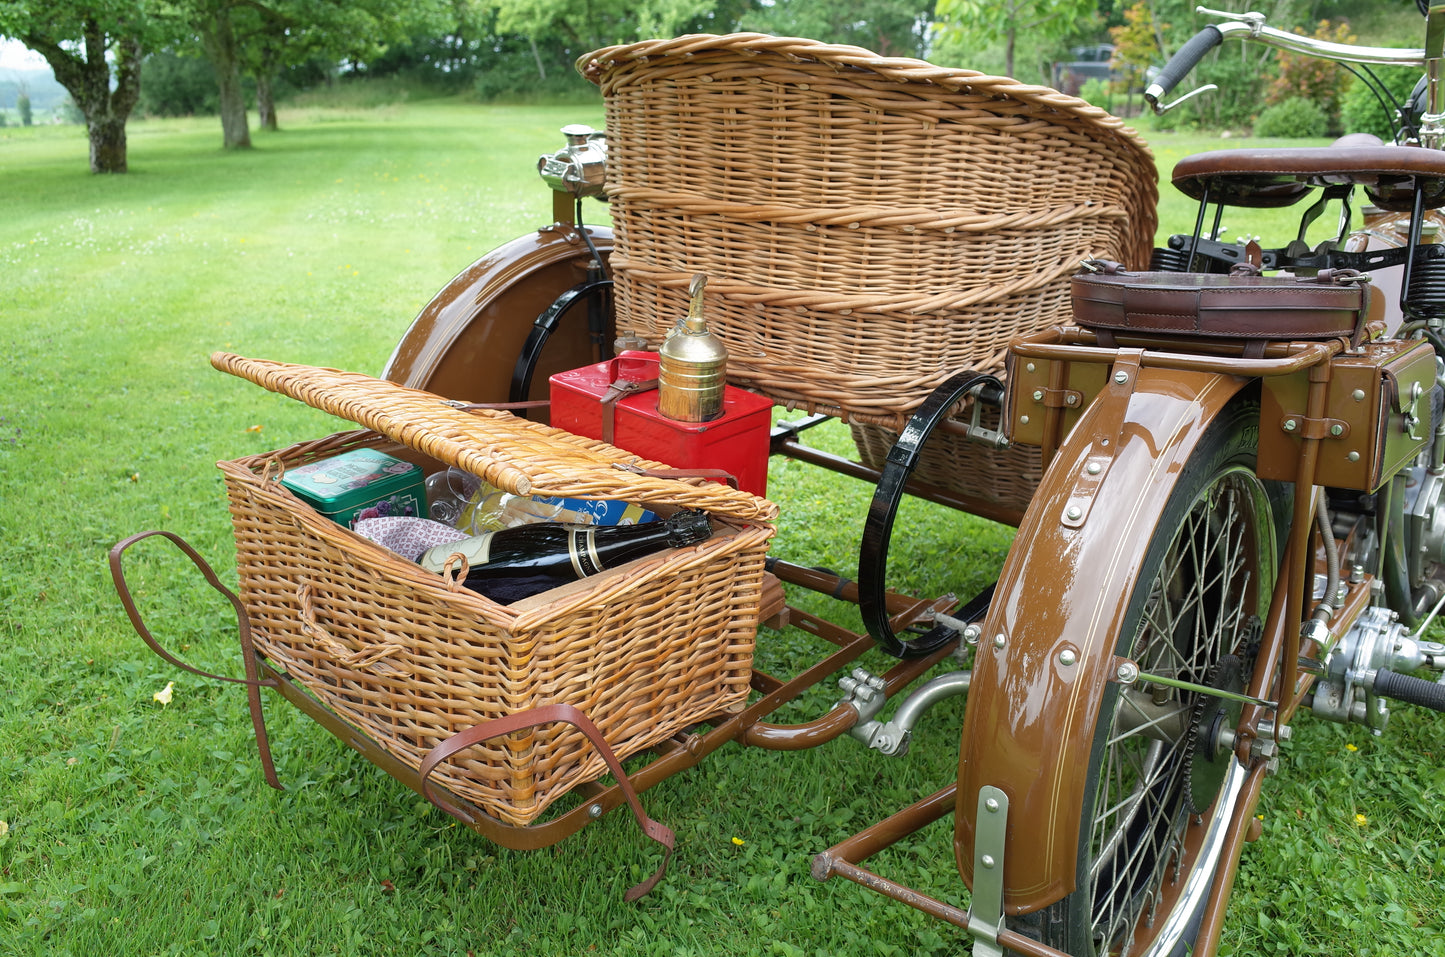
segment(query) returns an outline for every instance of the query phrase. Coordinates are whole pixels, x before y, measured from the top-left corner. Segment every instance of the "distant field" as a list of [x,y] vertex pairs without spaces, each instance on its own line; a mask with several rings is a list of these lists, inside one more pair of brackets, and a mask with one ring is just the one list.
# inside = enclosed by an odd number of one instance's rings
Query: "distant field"
[[[963,703],[942,703],[919,726],[910,756],[886,760],[847,740],[791,755],[730,746],[643,796],[650,813],[678,831],[678,854],[658,891],[634,906],[620,896],[658,862],[628,817],[615,813],[551,850],[503,851],[454,823],[274,698],[266,706],[284,793],[263,785],[242,693],[172,669],[146,650],[125,621],[104,565],[107,548],[133,531],[166,527],[186,537],[233,582],[231,528],[215,463],[343,429],[344,423],[211,370],[205,358],[214,350],[376,373],[425,301],[481,253],[550,219],[550,197],[533,170],[538,154],[559,148],[564,123],[601,123],[601,105],[509,107],[438,101],[368,109],[283,111],[280,134],[255,134],[256,150],[223,154],[216,119],[133,122],[128,176],[92,177],[80,128],[0,128],[0,822],[0,955],[126,955],[758,955],[957,955],[970,945],[949,927],[848,883],[810,878],[811,855],[953,780]],[[1264,802],[1264,839],[1247,850],[1226,937],[1229,955],[1445,955],[1439,905],[1445,890],[1445,754],[1439,727],[1401,707],[1386,738],[1304,721]],[[160,639],[206,669],[235,673],[238,661],[228,610],[180,557],[156,547],[137,559],[134,578]],[[780,462],[772,478],[785,515],[778,551],[852,574],[867,488]],[[911,503],[900,525],[925,588],[988,581],[1008,548],[1009,530]],[[965,901],[945,821],[878,859],[879,871],[944,900]],[[1159,136],[1154,145],[1162,169],[1210,139]],[[807,721],[838,697],[830,685],[783,718]],[[804,640],[792,632],[762,636],[773,658],[787,660]],[[1188,203],[1167,199],[1165,233],[1193,224]],[[830,428],[817,441],[848,452],[847,430]],[[174,681],[170,705],[153,697]]]

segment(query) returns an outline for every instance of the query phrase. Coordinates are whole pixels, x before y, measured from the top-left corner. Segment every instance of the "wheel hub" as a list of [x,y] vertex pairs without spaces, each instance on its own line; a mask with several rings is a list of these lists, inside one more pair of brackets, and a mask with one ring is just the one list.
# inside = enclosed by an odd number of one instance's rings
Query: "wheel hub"
[[[1194,708],[1186,742],[1189,783],[1187,798],[1190,813],[1199,814],[1206,810],[1215,800],[1233,762],[1234,730],[1237,726],[1242,710],[1242,702],[1237,699],[1201,694]],[[1225,655],[1219,660],[1206,677],[1205,684],[1211,688],[1236,694],[1244,692],[1245,674],[1242,659],[1235,655]]]

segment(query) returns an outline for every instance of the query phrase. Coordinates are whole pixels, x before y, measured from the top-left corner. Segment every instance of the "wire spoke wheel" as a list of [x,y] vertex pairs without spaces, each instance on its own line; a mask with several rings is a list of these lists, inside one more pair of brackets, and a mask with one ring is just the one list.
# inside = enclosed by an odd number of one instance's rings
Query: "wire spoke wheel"
[[1228,744],[1238,713],[1223,698],[1153,682],[1150,675],[1233,692],[1247,682],[1261,620],[1275,576],[1275,539],[1271,491],[1253,474],[1257,407],[1240,403],[1213,424],[1173,489],[1148,549],[1146,563],[1126,610],[1114,653],[1135,662],[1143,676],[1131,686],[1110,685],[1097,722],[1080,838],[1077,890],[1039,914],[1035,927],[1044,940],[1075,955],[1188,955],[1222,848],[1223,832],[1235,808],[1245,773]]

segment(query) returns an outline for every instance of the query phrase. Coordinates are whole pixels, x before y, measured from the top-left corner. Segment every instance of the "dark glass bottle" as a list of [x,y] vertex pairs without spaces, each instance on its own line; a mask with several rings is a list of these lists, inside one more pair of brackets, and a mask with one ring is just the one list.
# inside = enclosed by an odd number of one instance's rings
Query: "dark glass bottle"
[[469,570],[464,585],[500,603],[507,604],[664,549],[698,544],[711,536],[711,525],[704,511],[684,511],[662,520],[634,525],[599,526],[552,523],[534,523],[498,530],[427,550],[418,561],[430,571],[441,572],[450,556],[459,552],[468,558]]

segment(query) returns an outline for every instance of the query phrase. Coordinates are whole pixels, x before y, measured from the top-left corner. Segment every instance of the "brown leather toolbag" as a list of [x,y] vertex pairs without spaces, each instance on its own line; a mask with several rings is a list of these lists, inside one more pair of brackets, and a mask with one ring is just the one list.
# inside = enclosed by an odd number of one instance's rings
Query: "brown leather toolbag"
[[1176,335],[1263,341],[1285,341],[1345,338],[1359,342],[1373,301],[1367,278],[1352,270],[1329,270],[1308,278],[1295,277],[1162,272],[1128,272],[1111,264],[1099,264],[1100,272],[1077,274],[1072,280],[1074,318],[1079,325],[1105,334]]

